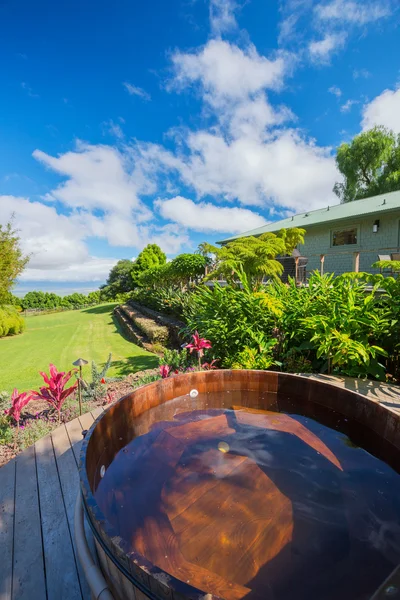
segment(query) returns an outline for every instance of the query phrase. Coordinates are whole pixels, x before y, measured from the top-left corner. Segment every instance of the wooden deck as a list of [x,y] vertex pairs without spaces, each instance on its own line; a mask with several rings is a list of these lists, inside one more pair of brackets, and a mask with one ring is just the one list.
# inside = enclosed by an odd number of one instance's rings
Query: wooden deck
[[104,409],[100,408],[59,427],[50,434],[38,441],[0,469],[0,600],[89,600],[90,593],[74,549],[73,524],[74,510],[78,489],[79,479],[77,466],[82,439],[82,430],[88,429]]
[[[100,408],[58,428],[0,469],[0,600],[90,600],[90,594],[74,548],[73,523],[74,508],[79,484],[77,465],[82,439],[82,430],[90,427],[94,420],[102,412]],[[376,401],[400,411],[400,387],[360,381],[347,378],[337,378],[325,376],[315,377],[361,393]]]

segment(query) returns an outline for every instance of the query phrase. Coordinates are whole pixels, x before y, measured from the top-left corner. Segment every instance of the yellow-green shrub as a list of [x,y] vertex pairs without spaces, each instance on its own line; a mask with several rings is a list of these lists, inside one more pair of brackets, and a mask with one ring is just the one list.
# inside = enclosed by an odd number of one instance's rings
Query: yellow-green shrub
[[0,306],[0,337],[11,335],[15,335],[23,332],[25,328],[25,322],[14,306]]

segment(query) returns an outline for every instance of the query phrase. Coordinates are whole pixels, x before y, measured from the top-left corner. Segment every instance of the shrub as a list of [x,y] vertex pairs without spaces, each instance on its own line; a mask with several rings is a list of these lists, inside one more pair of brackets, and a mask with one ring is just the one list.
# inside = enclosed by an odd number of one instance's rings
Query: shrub
[[213,289],[205,288],[198,288],[197,292],[193,294],[191,302],[186,311],[187,333],[197,330],[205,337],[211,341],[214,353],[221,361],[221,365],[227,367],[234,363],[238,354],[242,352],[245,347],[258,348],[260,335],[272,337],[272,332],[282,315],[282,304],[278,298],[270,298],[266,292],[262,290],[254,293],[247,287],[242,290],[233,286],[222,287],[215,283]]
[[153,320],[145,316],[141,313],[130,306],[125,305],[120,307],[123,312],[129,317],[140,330],[144,334],[153,342],[164,343],[168,341],[169,333],[167,327],[158,324]]
[[135,301],[154,310],[182,319],[185,311],[189,306],[192,293],[188,291],[186,292],[169,286],[151,289],[139,288],[132,293],[131,297]]
[[25,328],[25,321],[20,315],[16,307],[12,306],[0,306],[0,337],[4,337],[10,335],[15,335],[23,332]]
[[[244,277],[242,290],[236,285],[223,288],[216,284],[213,289],[197,288],[186,310],[187,333],[197,329],[211,341],[215,355],[221,358],[223,367],[264,368],[274,365],[296,371],[334,371],[354,376],[372,376],[382,380],[385,376],[385,364],[391,366],[392,372],[399,371],[400,341],[400,281],[390,278],[353,273],[338,276],[315,273],[310,276],[308,287],[297,287],[293,280],[287,286],[278,281],[250,290]],[[264,350],[269,342],[274,342],[269,351]]]

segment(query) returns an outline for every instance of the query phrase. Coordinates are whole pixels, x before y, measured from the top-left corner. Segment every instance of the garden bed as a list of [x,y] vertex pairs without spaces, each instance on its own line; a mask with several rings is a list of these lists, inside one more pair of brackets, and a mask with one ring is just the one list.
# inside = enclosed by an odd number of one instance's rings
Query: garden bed
[[[16,426],[10,428],[10,435],[7,443],[0,443],[0,467],[16,456],[21,451],[30,446],[53,430],[58,427],[58,419],[54,410],[49,409],[49,405],[45,401],[32,400],[25,407],[21,414],[21,423],[18,435]],[[128,374],[128,376],[120,380],[104,384],[103,396],[82,403],[82,413],[90,412],[99,406],[106,407],[111,405],[125,395],[133,391],[133,389],[148,382],[159,375],[159,368]],[[79,406],[76,392],[68,398],[64,404],[61,413],[61,422],[66,423],[79,416]],[[5,441],[3,428],[2,440]]]

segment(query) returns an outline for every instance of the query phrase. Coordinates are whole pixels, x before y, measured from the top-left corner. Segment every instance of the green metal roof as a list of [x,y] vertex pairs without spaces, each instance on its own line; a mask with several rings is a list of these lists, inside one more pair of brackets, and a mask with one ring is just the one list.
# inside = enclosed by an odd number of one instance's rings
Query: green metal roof
[[295,227],[308,229],[308,227],[345,219],[376,214],[400,209],[400,191],[395,191],[389,193],[358,200],[343,204],[334,205],[326,208],[305,212],[282,220],[269,223],[263,226],[225,239],[218,243],[225,243],[241,237],[256,236],[266,232],[276,232],[283,228],[288,228]]

